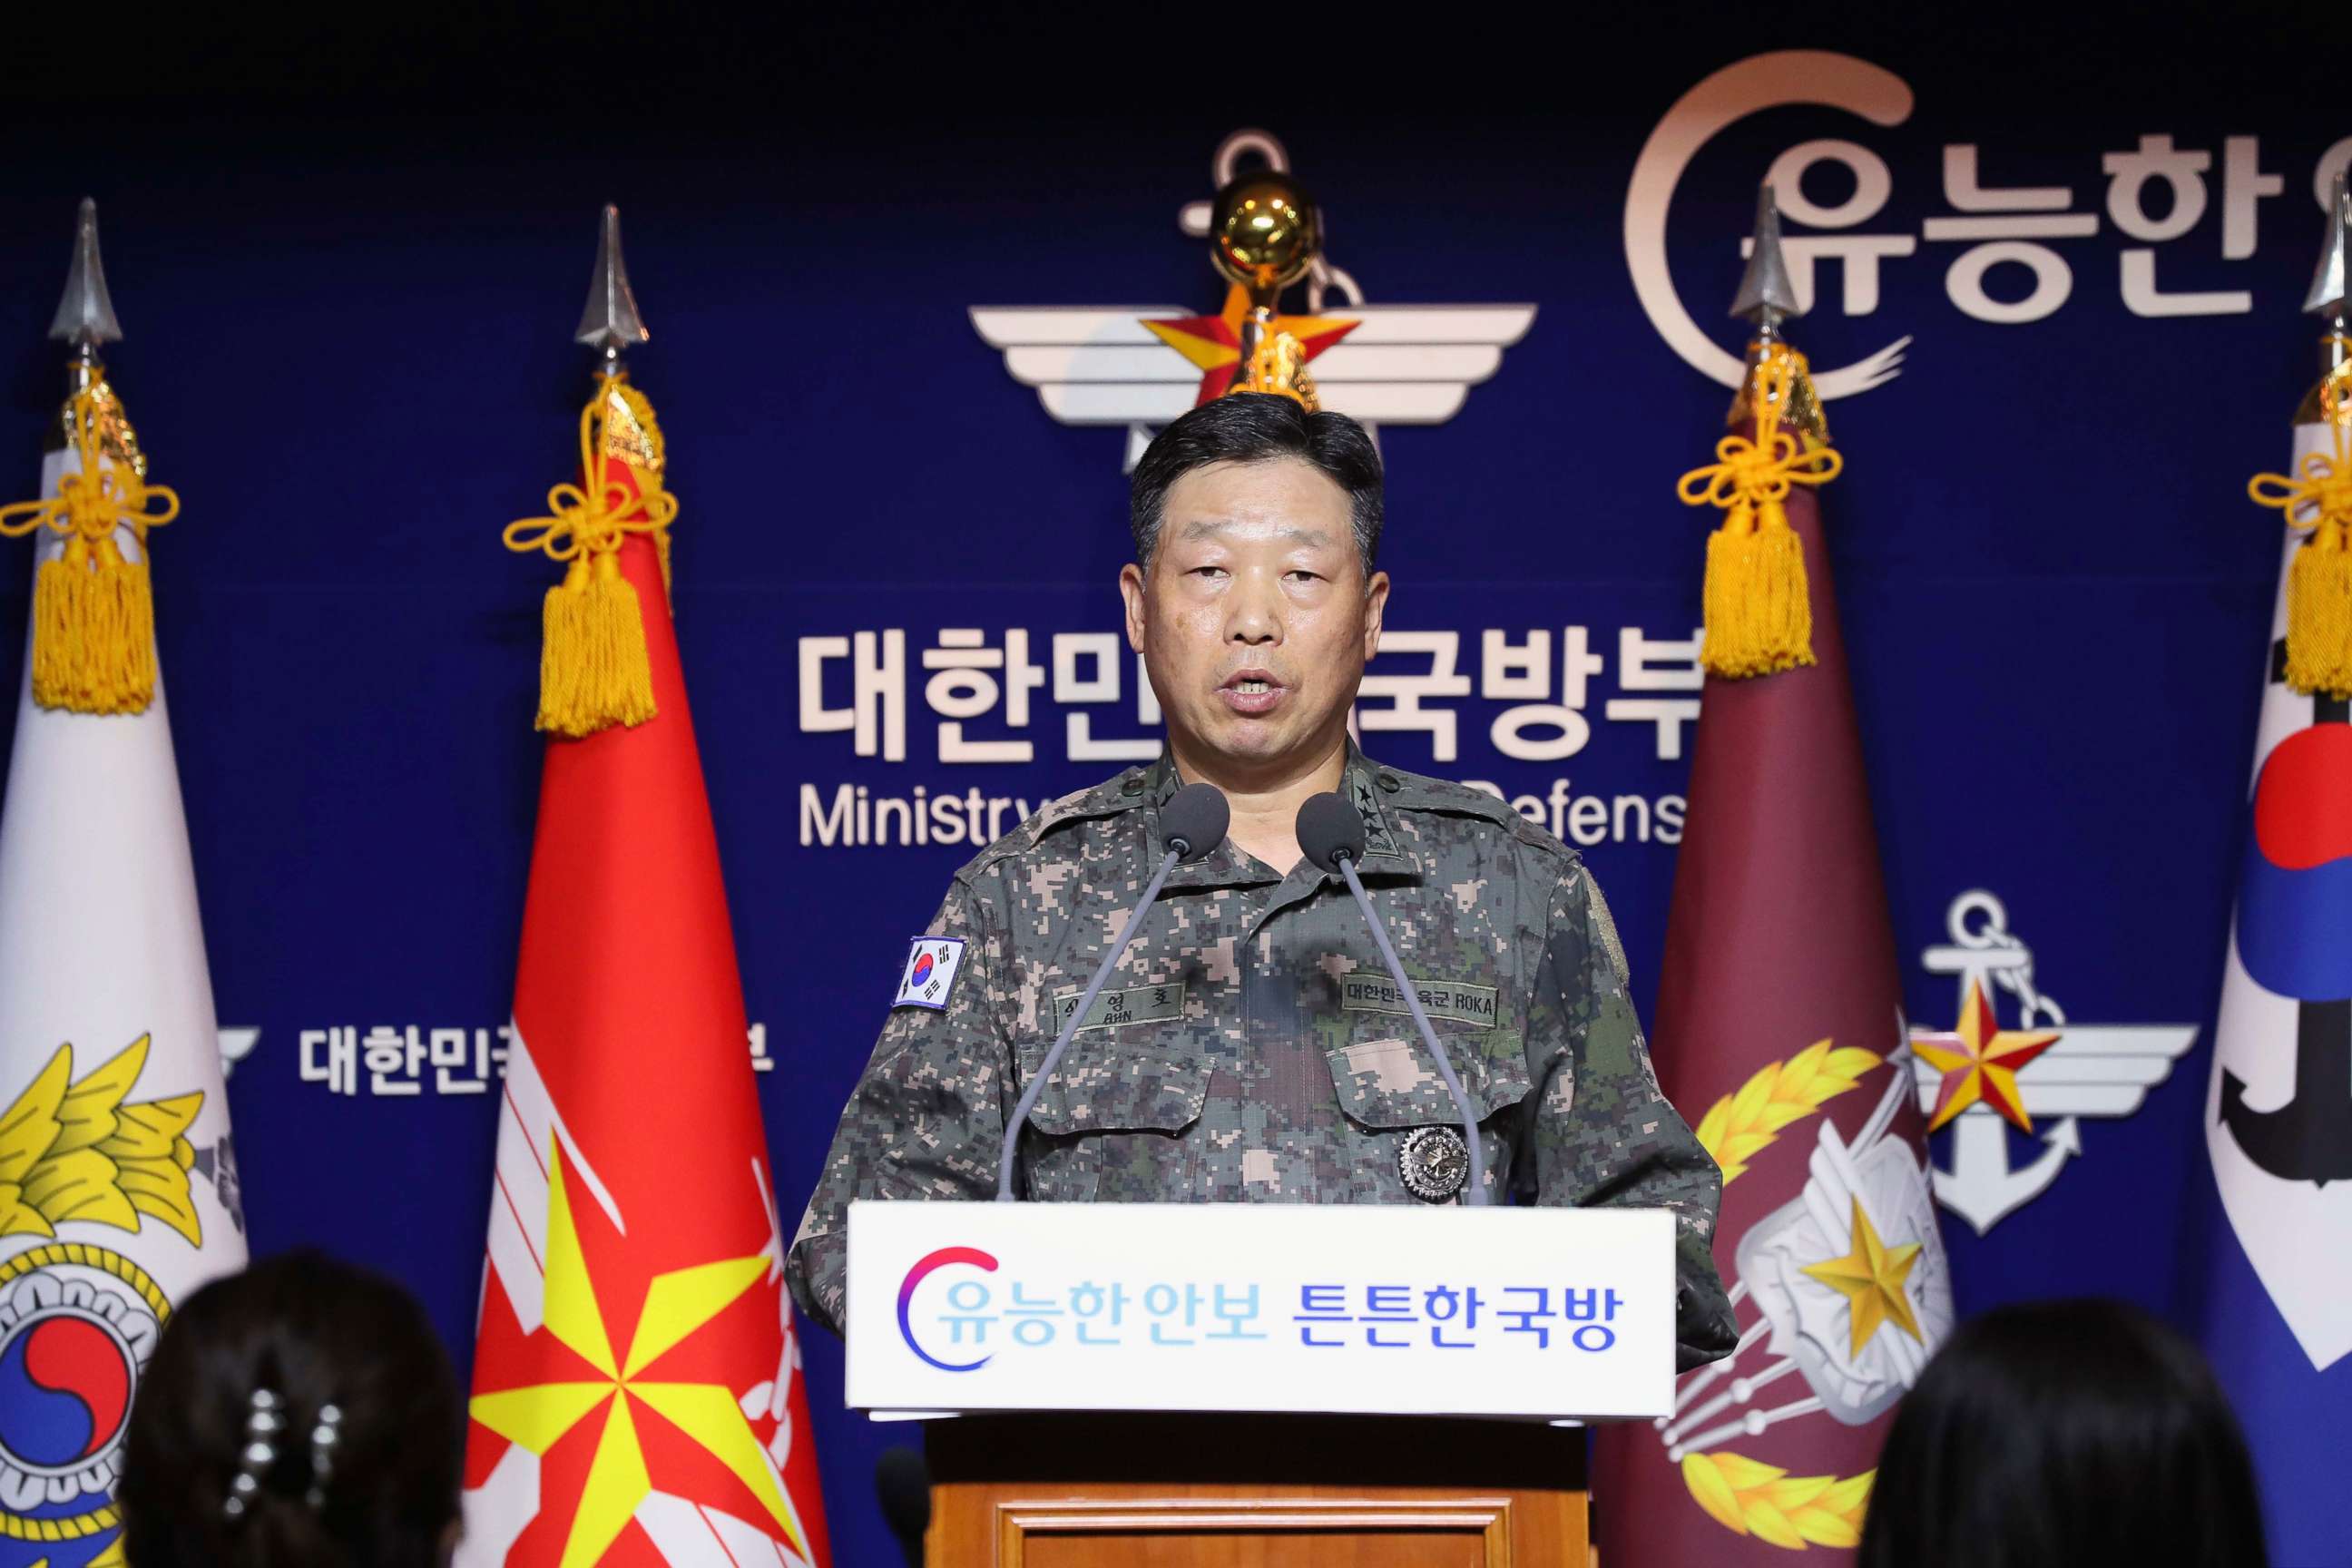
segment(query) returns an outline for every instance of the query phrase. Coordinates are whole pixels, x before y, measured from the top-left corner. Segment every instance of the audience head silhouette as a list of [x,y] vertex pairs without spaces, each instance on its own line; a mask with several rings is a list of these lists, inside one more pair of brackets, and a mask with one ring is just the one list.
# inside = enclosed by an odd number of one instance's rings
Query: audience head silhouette
[[2098,1562],[2161,1563],[2185,1568],[2263,1568],[2267,1561],[2252,1468],[2237,1424],[2212,1373],[2193,1346],[2144,1313],[2116,1301],[2073,1300],[2011,1305],[1962,1323],[1904,1400],[1885,1446],[1857,1557],[1857,1568],[2048,1568]]
[[393,1282],[304,1251],[267,1260],[198,1290],[170,1321],[141,1382],[118,1487],[127,1561],[142,1568],[435,1568],[447,1561],[457,1533],[465,1415],[452,1371],[433,1327],[414,1300]]

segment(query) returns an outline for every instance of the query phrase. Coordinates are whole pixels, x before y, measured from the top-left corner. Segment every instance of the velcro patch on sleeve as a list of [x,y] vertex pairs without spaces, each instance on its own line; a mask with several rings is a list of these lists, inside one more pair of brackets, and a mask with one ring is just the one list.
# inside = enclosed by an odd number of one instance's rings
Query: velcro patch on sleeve
[[892,1007],[913,1006],[945,1011],[964,955],[966,942],[958,939],[925,936],[915,939]]

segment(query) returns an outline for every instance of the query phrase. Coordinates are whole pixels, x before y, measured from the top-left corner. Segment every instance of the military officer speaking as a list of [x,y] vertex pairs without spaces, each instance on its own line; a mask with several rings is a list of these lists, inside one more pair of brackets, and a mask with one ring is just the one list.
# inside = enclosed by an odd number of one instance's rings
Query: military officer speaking
[[[1160,433],[1134,470],[1130,511],[1137,561],[1119,574],[1128,639],[1142,655],[1168,725],[1160,760],[1051,804],[963,867],[910,958],[878,1045],[849,1102],[788,1260],[788,1280],[804,1311],[838,1330],[843,1318],[847,1205],[854,1199],[993,1198],[1006,1121],[1162,858],[1160,809],[1183,784],[1213,784],[1231,804],[1229,837],[1175,871],[1038,1097],[1014,1166],[1024,1197],[1058,1202],[1458,1203],[1473,1180],[1498,1202],[1660,1206],[1678,1215],[1677,1359],[1685,1367],[1728,1352],[1737,1335],[1710,1250],[1720,1172],[1658,1089],[1630,999],[1623,958],[1606,903],[1576,854],[1493,795],[1376,764],[1352,744],[1347,721],[1367,662],[1377,650],[1391,580],[1373,567],[1382,523],[1381,464],[1360,426],[1281,395],[1238,393],[1194,408]],[[1479,1121],[1486,1168],[1471,1172],[1457,1110],[1344,882],[1304,859],[1294,826],[1302,802],[1330,790],[1354,803],[1365,825],[1359,870]]]

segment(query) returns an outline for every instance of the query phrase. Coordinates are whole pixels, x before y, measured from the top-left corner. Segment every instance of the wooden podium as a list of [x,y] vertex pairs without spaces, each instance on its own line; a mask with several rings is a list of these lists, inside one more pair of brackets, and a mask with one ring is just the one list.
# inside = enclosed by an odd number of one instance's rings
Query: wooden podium
[[1587,1568],[1586,1431],[1569,1422],[1655,1417],[1674,1408],[1675,1216],[1662,1210],[1277,1205],[857,1203],[849,1208],[846,1396],[849,1406],[897,1418],[926,1417],[933,1504],[925,1556],[931,1568]]
[[924,1559],[930,1568],[1583,1568],[1588,1557],[1584,1431],[1534,1423],[1403,1416],[1089,1413],[961,1416],[927,1426],[934,1510]]

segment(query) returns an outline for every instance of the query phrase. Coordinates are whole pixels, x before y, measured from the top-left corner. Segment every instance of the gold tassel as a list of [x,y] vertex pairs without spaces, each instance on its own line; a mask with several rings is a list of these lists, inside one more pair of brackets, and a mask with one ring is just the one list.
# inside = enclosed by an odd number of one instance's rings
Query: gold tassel
[[[166,487],[146,485],[133,465],[111,461],[100,448],[100,405],[112,400],[103,381],[76,394],[70,406],[79,468],[63,477],[57,498],[0,508],[0,537],[47,529],[66,535],[62,553],[40,565],[36,579],[31,680],[33,699],[45,709],[103,715],[143,713],[152,702],[156,680],[152,583],[144,555],[148,529],[171,521],[180,509],[177,496]],[[140,543],[141,560],[126,560],[114,535],[126,527]]]
[[2352,531],[2341,517],[2323,521],[2294,556],[2288,579],[2285,679],[2295,690],[2305,693],[2321,692],[2338,698],[2352,696]]
[[1804,374],[1804,358],[1784,345],[1773,344],[1755,369],[1753,393],[1757,437],[1727,436],[1717,444],[1717,462],[1682,476],[1676,493],[1686,505],[1716,505],[1725,513],[1720,527],[1709,537],[1703,595],[1706,630],[1701,664],[1711,674],[1740,679],[1814,664],[1809,589],[1801,541],[1788,522],[1783,502],[1794,485],[1820,486],[1842,471],[1842,456],[1826,447],[1779,429],[1780,419]]
[[2294,476],[2264,472],[2249,480],[2248,494],[2256,503],[2283,511],[2289,528],[2312,529],[2311,536],[2294,553],[2287,573],[2284,679],[2293,689],[2305,694],[2324,693],[2338,699],[2352,697],[2352,453],[2347,453],[2347,420],[2352,414],[2341,402],[2334,378],[2321,387],[2321,414],[2333,433],[2332,454],[2308,453]]
[[544,603],[541,700],[536,728],[575,739],[617,725],[635,726],[657,714],[640,604],[635,587],[620,574],[614,552],[573,559],[562,583],[549,591]]
[[1811,609],[1801,545],[1778,500],[1736,504],[1708,542],[1703,596],[1706,629],[1705,665],[1712,672],[1734,678],[1746,678],[1812,664]]
[[626,454],[609,452],[604,425],[618,392],[615,377],[605,377],[581,416],[582,484],[560,484],[549,491],[550,515],[517,521],[505,530],[505,544],[517,552],[541,552],[566,565],[564,578],[545,596],[538,730],[571,738],[583,738],[616,725],[634,727],[657,716],[641,603],[634,586],[619,569],[619,551],[631,534],[652,534],[667,589],[667,525],[677,517],[677,502],[660,487],[658,468],[627,464],[630,473],[641,476],[642,494],[607,474],[606,459],[627,463]]

